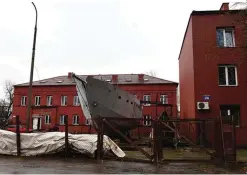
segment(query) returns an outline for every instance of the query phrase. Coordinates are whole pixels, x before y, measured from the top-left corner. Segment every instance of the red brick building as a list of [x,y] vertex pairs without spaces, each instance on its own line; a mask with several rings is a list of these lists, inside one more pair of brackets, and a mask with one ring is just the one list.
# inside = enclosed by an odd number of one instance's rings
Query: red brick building
[[[211,118],[219,116],[227,117],[229,115],[233,115],[236,122],[237,129],[236,132],[237,135],[236,140],[238,146],[247,146],[247,137],[243,137],[247,132],[247,97],[246,93],[247,85],[247,67],[246,48],[244,48],[244,25],[240,22],[243,18],[241,10],[229,10],[229,3],[223,3],[220,10],[212,11],[193,11],[190,16],[179,57],[179,67],[180,99],[180,114],[181,118]],[[208,141],[212,143],[214,134],[212,128],[206,128],[208,132],[206,133]],[[192,139],[195,140],[196,135],[198,135],[198,128],[186,134]],[[204,109],[200,109],[199,101],[204,103]]]
[[[61,76],[33,82],[33,88],[31,116],[31,125],[39,120],[40,122],[40,129],[48,129],[56,125],[64,125],[64,115],[68,115],[69,132],[74,133],[84,133],[88,132],[89,128],[83,114],[77,94],[75,83],[72,78],[70,72],[67,76]],[[176,94],[178,83],[161,79],[147,75],[139,74],[122,74],[118,75],[95,75],[94,77],[114,84],[119,87],[136,95],[139,100],[156,101],[156,97],[158,93],[158,100],[164,103],[171,104],[173,105],[172,109],[167,109],[168,113],[173,116],[177,116],[177,105]],[[13,86],[14,88],[13,115],[19,115],[20,117],[21,123],[25,124],[27,111],[28,83]],[[156,118],[156,108],[152,105],[147,105],[143,107],[144,125],[150,125],[150,121],[144,121],[151,117]],[[165,107],[158,107],[158,116],[164,111]],[[60,131],[64,130],[64,126],[60,126]],[[83,75],[81,78],[85,80],[87,76]]]

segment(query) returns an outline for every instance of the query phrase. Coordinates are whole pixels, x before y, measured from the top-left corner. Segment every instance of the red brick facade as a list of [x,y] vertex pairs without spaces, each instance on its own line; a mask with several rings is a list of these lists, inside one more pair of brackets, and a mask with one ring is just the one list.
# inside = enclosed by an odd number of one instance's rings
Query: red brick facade
[[[60,123],[60,115],[68,115],[69,132],[74,133],[86,133],[89,131],[89,127],[86,123],[85,118],[82,111],[81,106],[74,106],[73,101],[75,96],[77,96],[76,88],[75,84],[48,85],[44,85],[41,83],[35,82],[33,88],[32,104],[35,104],[35,96],[40,96],[40,106],[32,106],[31,116],[37,116],[41,117],[41,128],[46,130]],[[163,80],[159,79],[160,83],[159,84],[151,83],[150,84],[141,82],[139,84],[135,84],[121,83],[121,79],[116,79],[116,75],[113,75],[114,81],[119,81],[117,86],[136,95],[138,99],[143,100],[143,95],[150,95],[152,101],[156,101],[156,94],[158,94],[158,100],[160,100],[160,95],[167,95],[168,103],[173,105],[171,115],[176,116],[177,114],[177,104],[176,97],[177,83],[162,83]],[[21,123],[25,124],[26,119],[27,107],[27,97],[26,100],[26,105],[22,106],[21,102],[22,96],[27,96],[28,90],[28,86],[24,85],[16,85],[14,92],[13,115],[19,115],[20,117]],[[154,119],[156,116],[156,111],[154,106],[143,106],[143,115],[151,115]],[[67,96],[67,106],[61,106],[61,96]],[[79,116],[79,126],[73,124],[73,118],[74,114]],[[52,106],[47,106],[47,96],[52,96]],[[46,114],[50,116],[51,120],[49,124],[45,123]],[[159,115],[164,111],[165,107],[159,107],[157,111]],[[64,82],[69,81],[69,77],[63,75]],[[60,131],[64,131],[64,127],[59,125]],[[54,80],[54,78],[45,80],[48,82]],[[139,75],[132,75],[131,76],[135,76],[137,80]],[[31,127],[32,125],[32,118],[31,120]]]
[[[223,107],[228,105],[229,109],[234,105],[240,106],[240,110],[236,113],[240,114],[238,117],[239,126],[237,128],[237,146],[247,146],[247,138],[243,137],[247,132],[247,100],[246,96],[247,82],[247,73],[246,48],[242,47],[244,43],[243,38],[243,26],[239,21],[241,18],[238,11],[231,11],[227,10],[227,4],[224,4],[224,8],[220,11],[193,11],[190,17],[179,58],[180,108],[180,114],[181,118],[212,118],[221,115],[224,111]],[[221,40],[220,36],[223,29],[232,31],[231,35],[233,39],[233,46],[223,47],[217,45]],[[226,78],[228,83],[235,80],[230,79],[230,72],[227,77],[222,81],[222,68],[229,72],[231,66],[235,68],[236,82],[232,82],[230,86],[221,84]],[[204,101],[209,102],[210,109],[201,111],[197,109],[197,102],[205,102]],[[208,129],[207,135],[210,142],[213,142],[213,128]],[[198,135],[197,129],[195,132],[187,133],[194,141],[197,134]],[[205,101],[204,96],[205,95],[210,95],[210,99]],[[224,40],[226,46],[232,42]],[[226,37],[226,31],[223,36]]]

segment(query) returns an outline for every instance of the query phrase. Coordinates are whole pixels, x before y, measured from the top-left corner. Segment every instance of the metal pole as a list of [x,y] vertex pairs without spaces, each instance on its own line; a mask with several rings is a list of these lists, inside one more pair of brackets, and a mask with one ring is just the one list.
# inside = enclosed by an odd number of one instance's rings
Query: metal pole
[[33,74],[34,66],[35,50],[36,43],[37,27],[37,20],[38,16],[37,9],[34,3],[32,2],[33,5],[35,9],[36,14],[36,18],[34,32],[33,46],[32,53],[31,67],[30,78],[28,93],[28,103],[27,118],[26,122],[27,122],[26,128],[26,132],[29,132],[30,124],[30,115],[32,94],[32,90]]

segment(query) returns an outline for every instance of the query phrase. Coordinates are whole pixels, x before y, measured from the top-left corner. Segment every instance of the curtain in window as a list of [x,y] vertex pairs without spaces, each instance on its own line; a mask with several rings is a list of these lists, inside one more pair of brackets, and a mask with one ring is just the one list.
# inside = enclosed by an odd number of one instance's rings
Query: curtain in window
[[220,47],[224,47],[224,39],[223,30],[221,29],[217,29],[216,32],[217,46]]
[[225,67],[220,67],[218,68],[219,76],[219,85],[226,85],[226,80]]
[[225,31],[226,47],[233,47],[233,41],[232,30],[228,31]]
[[236,85],[236,78],[235,67],[228,67],[228,77],[229,85]]
[[64,116],[60,116],[60,124],[64,124]]

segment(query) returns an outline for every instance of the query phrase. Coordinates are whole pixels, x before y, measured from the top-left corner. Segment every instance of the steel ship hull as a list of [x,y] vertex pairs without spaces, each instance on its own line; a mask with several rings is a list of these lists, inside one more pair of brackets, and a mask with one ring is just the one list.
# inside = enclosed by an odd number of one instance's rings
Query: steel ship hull
[[[109,119],[110,123],[119,130],[123,132],[126,132],[137,127],[139,121],[135,120],[121,120],[127,118],[131,118],[142,119],[142,110],[140,102],[135,96],[128,92],[123,90],[116,86],[104,81],[88,76],[85,83],[81,81],[81,83],[76,80],[78,94],[85,117],[86,117],[97,130],[99,127],[99,118]],[[104,129],[107,134],[110,135],[114,132],[106,125],[104,125]],[[110,120],[110,118],[114,118],[114,120]],[[119,118],[119,120],[115,119]]]

